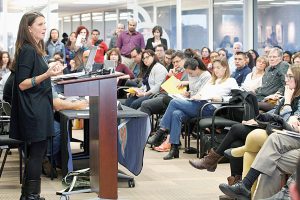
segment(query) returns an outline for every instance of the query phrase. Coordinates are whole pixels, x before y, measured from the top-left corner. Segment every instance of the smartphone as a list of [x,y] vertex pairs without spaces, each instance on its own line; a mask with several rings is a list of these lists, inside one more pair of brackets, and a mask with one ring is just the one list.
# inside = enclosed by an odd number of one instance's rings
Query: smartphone
[[76,39],[75,46],[81,47],[82,45],[82,40],[84,39],[85,41],[85,37],[84,36],[79,34]]

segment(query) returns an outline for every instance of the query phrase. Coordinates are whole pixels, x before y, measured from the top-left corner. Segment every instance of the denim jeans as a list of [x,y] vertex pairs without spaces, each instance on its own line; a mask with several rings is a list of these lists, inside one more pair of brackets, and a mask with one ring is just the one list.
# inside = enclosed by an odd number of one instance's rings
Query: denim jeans
[[[202,100],[204,101],[190,101],[178,99],[173,99],[169,104],[167,109],[160,123],[160,127],[163,128],[168,129],[170,132],[170,143],[173,144],[179,144],[180,136],[181,132],[182,122],[184,122],[190,118],[197,117],[199,112],[202,107],[208,101]],[[202,115],[203,117],[207,117],[212,116],[215,109],[216,109],[213,105],[209,105],[204,108]]]

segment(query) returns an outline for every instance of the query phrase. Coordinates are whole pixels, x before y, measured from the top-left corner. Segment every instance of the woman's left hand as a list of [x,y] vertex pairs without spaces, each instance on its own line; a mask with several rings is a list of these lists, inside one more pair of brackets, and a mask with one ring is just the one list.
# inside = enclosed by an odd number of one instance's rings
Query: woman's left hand
[[290,89],[288,85],[285,86],[284,96],[285,100],[285,104],[290,104],[291,102],[292,97],[294,92],[294,89]]

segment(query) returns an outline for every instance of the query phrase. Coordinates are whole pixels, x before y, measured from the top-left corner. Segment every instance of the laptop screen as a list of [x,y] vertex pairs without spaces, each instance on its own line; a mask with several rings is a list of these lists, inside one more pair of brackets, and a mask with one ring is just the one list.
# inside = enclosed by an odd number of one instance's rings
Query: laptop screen
[[88,58],[88,59],[85,66],[84,67],[85,72],[86,74],[92,71],[92,67],[93,67],[95,61],[94,60],[97,50],[97,46],[93,46],[90,50],[90,52]]
[[116,65],[117,67],[116,61],[110,60],[104,60],[104,69],[108,70],[111,69],[114,71],[115,71]]

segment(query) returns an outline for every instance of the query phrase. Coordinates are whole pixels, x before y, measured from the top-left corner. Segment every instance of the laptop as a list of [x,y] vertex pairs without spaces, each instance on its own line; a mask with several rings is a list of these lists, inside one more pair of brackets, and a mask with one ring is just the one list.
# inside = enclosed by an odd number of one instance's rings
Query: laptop
[[117,65],[116,61],[110,60],[104,60],[104,64],[103,68],[106,70],[111,70],[112,73],[114,73],[117,66]]
[[94,59],[96,55],[97,49],[99,47],[95,46],[92,46],[94,47],[91,47],[87,62],[86,63],[84,66],[84,68],[85,74],[86,74],[90,73],[93,69],[93,66],[95,62]]

